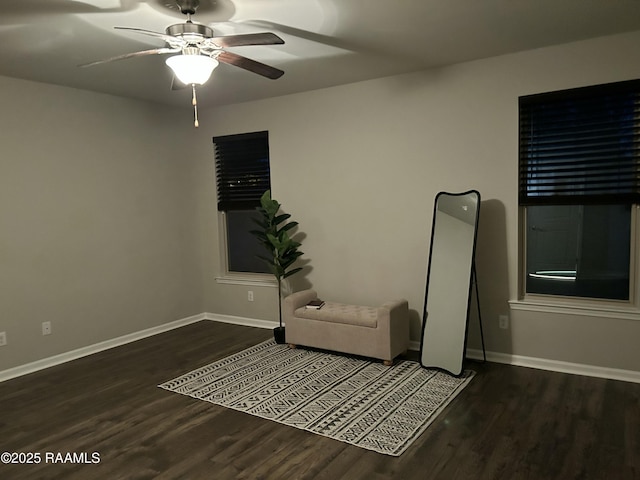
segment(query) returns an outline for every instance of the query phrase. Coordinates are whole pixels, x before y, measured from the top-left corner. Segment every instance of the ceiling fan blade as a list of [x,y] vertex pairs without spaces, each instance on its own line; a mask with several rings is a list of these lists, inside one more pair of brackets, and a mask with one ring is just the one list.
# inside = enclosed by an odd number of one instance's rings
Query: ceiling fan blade
[[208,42],[213,43],[222,48],[253,45],[266,45],[283,44],[286,42],[273,33],[266,32],[264,33],[243,34],[215,37],[206,40]]
[[154,55],[174,53],[180,52],[182,50],[178,48],[175,49],[171,48],[156,48],[158,49],[153,49],[129,53],[112,57],[105,59],[79,65],[79,67],[87,67],[119,60],[135,57]]
[[279,79],[285,72],[276,68],[230,52],[221,51],[216,58],[221,62],[239,67],[270,79]]
[[156,37],[161,38],[167,42],[175,42],[181,40],[176,37],[163,33],[132,27],[121,27],[117,26],[113,29],[123,30],[127,30],[142,34]]

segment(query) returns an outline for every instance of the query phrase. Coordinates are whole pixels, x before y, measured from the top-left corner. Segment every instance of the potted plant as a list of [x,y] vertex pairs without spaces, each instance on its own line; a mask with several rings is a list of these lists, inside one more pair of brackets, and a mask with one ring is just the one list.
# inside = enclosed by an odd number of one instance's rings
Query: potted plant
[[265,256],[259,256],[268,266],[269,270],[276,278],[278,289],[279,326],[274,329],[274,338],[277,343],[285,343],[285,328],[282,324],[282,280],[300,271],[303,267],[291,268],[298,257],[304,253],[297,249],[301,244],[291,238],[288,232],[299,224],[295,221],[287,222],[291,214],[279,214],[281,204],[275,200],[271,198],[271,193],[269,189],[260,198],[260,206],[256,210],[261,214],[261,218],[254,221],[262,228],[250,232],[260,240],[268,252]]

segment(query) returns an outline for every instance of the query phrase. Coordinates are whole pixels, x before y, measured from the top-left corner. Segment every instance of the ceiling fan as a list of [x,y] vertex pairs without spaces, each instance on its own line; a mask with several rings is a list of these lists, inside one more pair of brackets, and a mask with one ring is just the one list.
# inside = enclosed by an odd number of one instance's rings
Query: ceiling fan
[[[192,87],[195,118],[194,125],[198,127],[195,86],[204,84],[220,62],[235,66],[270,79],[278,79],[285,73],[281,70],[226,50],[225,48],[254,45],[267,45],[284,44],[284,40],[270,32],[220,36],[214,36],[214,30],[206,25],[192,22],[191,16],[195,14],[200,2],[199,0],[176,0],[179,9],[187,18],[186,22],[171,25],[166,28],[165,33],[130,27],[114,27],[115,29],[126,30],[163,39],[166,43],[165,47],[139,51],[120,55],[109,58],[80,65],[82,68],[129,58],[153,55],[176,54],[167,58],[166,63],[172,70],[175,78]],[[174,81],[171,88],[177,88]]]

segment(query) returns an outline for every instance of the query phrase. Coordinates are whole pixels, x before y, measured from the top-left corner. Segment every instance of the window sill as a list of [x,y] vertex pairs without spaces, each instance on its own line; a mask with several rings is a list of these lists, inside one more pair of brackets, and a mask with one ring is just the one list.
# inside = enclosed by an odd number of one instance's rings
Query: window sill
[[632,305],[617,306],[609,305],[582,304],[574,302],[557,302],[540,299],[525,299],[523,300],[511,300],[508,302],[512,310],[561,314],[607,318],[640,321],[640,309]]
[[273,277],[269,275],[262,275],[258,274],[252,275],[249,274],[245,275],[226,274],[226,275],[215,278],[216,283],[221,284],[264,287],[277,287],[277,283]]

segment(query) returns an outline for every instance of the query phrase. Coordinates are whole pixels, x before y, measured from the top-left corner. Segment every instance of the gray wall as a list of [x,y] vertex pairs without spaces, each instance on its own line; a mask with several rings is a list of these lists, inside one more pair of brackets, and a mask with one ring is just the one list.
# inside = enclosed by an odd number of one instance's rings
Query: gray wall
[[[605,312],[580,312],[571,308],[569,315],[516,303],[511,309],[509,302],[518,299],[518,232],[519,212],[517,200],[518,148],[518,96],[640,77],[640,63],[636,62],[640,31],[477,61],[442,68],[211,110],[203,116],[203,124],[214,125],[214,135],[269,129],[273,194],[299,223],[305,236],[302,249],[312,268],[305,277],[296,280],[311,283],[325,299],[376,305],[392,297],[407,297],[412,314],[412,338],[418,341],[423,304],[433,201],[439,190],[457,192],[474,188],[483,194],[477,260],[487,348],[498,353],[640,371],[640,353],[634,340],[640,335],[640,316],[637,311],[617,319]],[[257,307],[246,300],[247,286],[220,285],[209,277],[206,298],[208,311],[252,317]],[[262,318],[276,318],[273,291],[266,288],[256,300],[264,299]],[[214,209],[207,216],[211,239],[218,238]],[[512,327],[505,331],[498,328],[498,315],[510,314]],[[471,346],[479,346],[477,328],[471,328]],[[207,263],[217,266],[215,257]],[[210,277],[220,274],[214,269]]]
[[[195,164],[184,148],[193,133],[188,110],[185,122],[176,122],[174,110],[88,92],[0,77],[0,231],[0,331],[7,331],[8,345],[0,347],[0,371],[16,366],[173,321],[202,312],[202,276],[198,250],[194,182]],[[52,336],[41,336],[41,322],[52,321]]]
[[[635,340],[640,334],[639,313],[620,315],[508,303],[518,300],[517,99],[520,95],[640,77],[640,63],[636,61],[640,32],[636,32],[289,96],[201,111],[201,129],[193,130],[188,109],[175,110],[92,93],[0,77],[0,139],[0,331],[7,331],[9,344],[0,348],[0,371],[203,312],[274,321],[278,317],[275,288],[218,283],[221,272],[211,136],[269,129],[274,194],[300,224],[309,272],[294,279],[293,289],[313,285],[325,299],[375,305],[394,297],[407,297],[412,313],[412,337],[418,341],[423,302],[433,200],[438,191],[480,190],[483,198],[477,259],[487,348],[497,353],[640,371],[640,357]],[[53,322],[53,335],[42,337],[39,327],[44,319]],[[511,329],[498,329],[498,314],[511,315]],[[478,346],[477,328],[471,329],[472,346]],[[254,290],[255,302],[247,302],[246,290]]]

